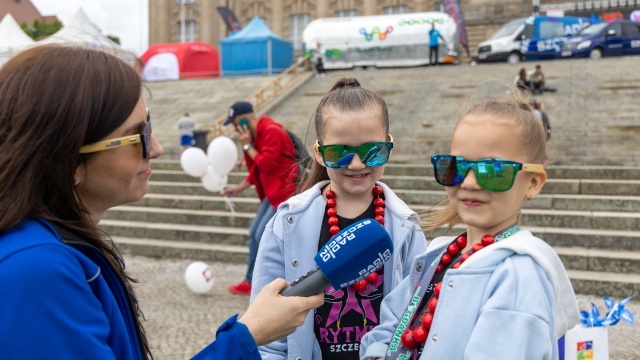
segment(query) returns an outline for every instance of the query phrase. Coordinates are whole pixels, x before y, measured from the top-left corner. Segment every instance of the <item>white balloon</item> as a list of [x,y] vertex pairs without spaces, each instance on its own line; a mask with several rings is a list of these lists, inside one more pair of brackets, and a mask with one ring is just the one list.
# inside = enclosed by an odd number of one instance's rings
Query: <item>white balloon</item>
[[237,162],[238,156],[238,150],[236,144],[229,137],[219,136],[211,141],[207,149],[207,153],[210,163],[217,172],[224,175],[229,173],[233,169]]
[[203,186],[208,190],[214,192],[218,192],[223,190],[228,181],[228,176],[220,174],[210,165],[209,165],[205,174],[201,179]]
[[207,170],[208,163],[208,159],[206,153],[202,149],[195,147],[190,147],[183,152],[180,158],[180,163],[184,171],[188,174],[195,177],[200,177],[204,175]]
[[197,261],[190,264],[187,268],[185,274],[185,279],[186,283],[190,290],[194,292],[202,294],[210,291],[214,284],[214,274],[212,269],[204,262]]

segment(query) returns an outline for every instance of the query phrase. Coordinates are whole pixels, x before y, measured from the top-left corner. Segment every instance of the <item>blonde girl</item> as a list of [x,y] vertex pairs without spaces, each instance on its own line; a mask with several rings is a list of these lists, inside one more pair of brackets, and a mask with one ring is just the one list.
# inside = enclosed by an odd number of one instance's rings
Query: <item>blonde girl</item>
[[411,274],[383,301],[381,324],[363,338],[360,352],[363,359],[388,358],[455,359],[558,359],[557,339],[578,322],[578,312],[572,287],[562,263],[550,246],[519,226],[519,216],[522,203],[537,197],[547,178],[543,166],[546,136],[543,128],[517,90],[511,89],[511,95],[501,99],[487,98],[464,113],[455,127],[449,154],[438,154],[430,157],[436,181],[445,187],[448,199],[448,206],[426,218],[426,231],[446,226],[450,229],[457,224],[467,225],[464,235],[439,237],[431,241],[426,252],[414,259]]

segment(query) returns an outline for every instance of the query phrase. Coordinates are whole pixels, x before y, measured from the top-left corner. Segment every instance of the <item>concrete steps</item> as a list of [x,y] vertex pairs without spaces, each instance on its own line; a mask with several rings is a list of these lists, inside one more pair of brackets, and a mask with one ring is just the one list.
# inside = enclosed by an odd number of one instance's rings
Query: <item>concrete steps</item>
[[[539,197],[525,204],[522,213],[524,225],[555,248],[569,270],[577,292],[620,297],[640,294],[637,255],[640,251],[640,147],[637,140],[640,130],[637,102],[640,97],[640,78],[637,71],[637,57],[604,58],[600,61],[570,60],[541,62],[549,86],[558,89],[554,92],[535,97],[545,103],[554,132],[546,149],[551,162],[546,168],[550,180]],[[166,148],[164,160],[152,160],[154,172],[149,193],[139,202],[108,211],[100,225],[126,251],[147,255],[197,258],[210,261],[246,261],[246,233],[259,203],[252,188],[233,199],[234,215],[230,212],[226,201],[216,193],[206,191],[195,178],[184,175],[177,160],[177,131],[174,124],[183,111],[190,111],[198,123],[204,125],[223,114],[231,103],[245,97],[271,79],[263,77],[237,79],[183,81],[148,84],[153,97],[148,103],[154,120],[154,132]],[[386,168],[383,180],[416,211],[430,211],[445,197],[445,192],[433,179],[429,161],[430,154],[448,152],[452,133],[460,110],[469,104],[469,95],[475,91],[475,98],[483,97],[487,82],[496,80],[510,83],[520,68],[531,69],[536,63],[488,64],[388,69],[346,70],[321,78],[312,77],[268,110],[270,116],[301,137],[309,149],[316,140],[310,120],[318,103],[340,76],[355,77],[362,85],[379,93],[387,103],[391,120],[390,131],[396,140],[390,164]],[[494,32],[493,24],[469,32],[472,52],[477,40]],[[230,174],[229,184],[236,184],[244,178],[247,170],[242,167]],[[426,235],[428,240],[444,232],[439,230]]]

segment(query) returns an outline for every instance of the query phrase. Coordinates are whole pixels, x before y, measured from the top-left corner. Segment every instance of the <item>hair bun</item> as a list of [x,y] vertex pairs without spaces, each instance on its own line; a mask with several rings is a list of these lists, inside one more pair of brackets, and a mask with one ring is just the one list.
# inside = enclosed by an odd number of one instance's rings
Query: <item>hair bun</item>
[[334,84],[330,91],[333,91],[338,89],[357,88],[362,87],[356,78],[341,78]]

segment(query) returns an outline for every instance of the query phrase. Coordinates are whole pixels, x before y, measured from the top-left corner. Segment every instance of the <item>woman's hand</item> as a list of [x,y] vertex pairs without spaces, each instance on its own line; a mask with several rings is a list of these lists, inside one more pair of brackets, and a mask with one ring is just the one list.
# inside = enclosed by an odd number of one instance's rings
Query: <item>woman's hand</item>
[[264,345],[283,338],[289,334],[293,333],[304,321],[309,311],[322,305],[324,301],[324,293],[308,297],[286,297],[279,295],[280,291],[290,284],[283,279],[276,279],[261,290],[259,294],[255,297],[244,315],[238,320],[246,325],[258,345]]

